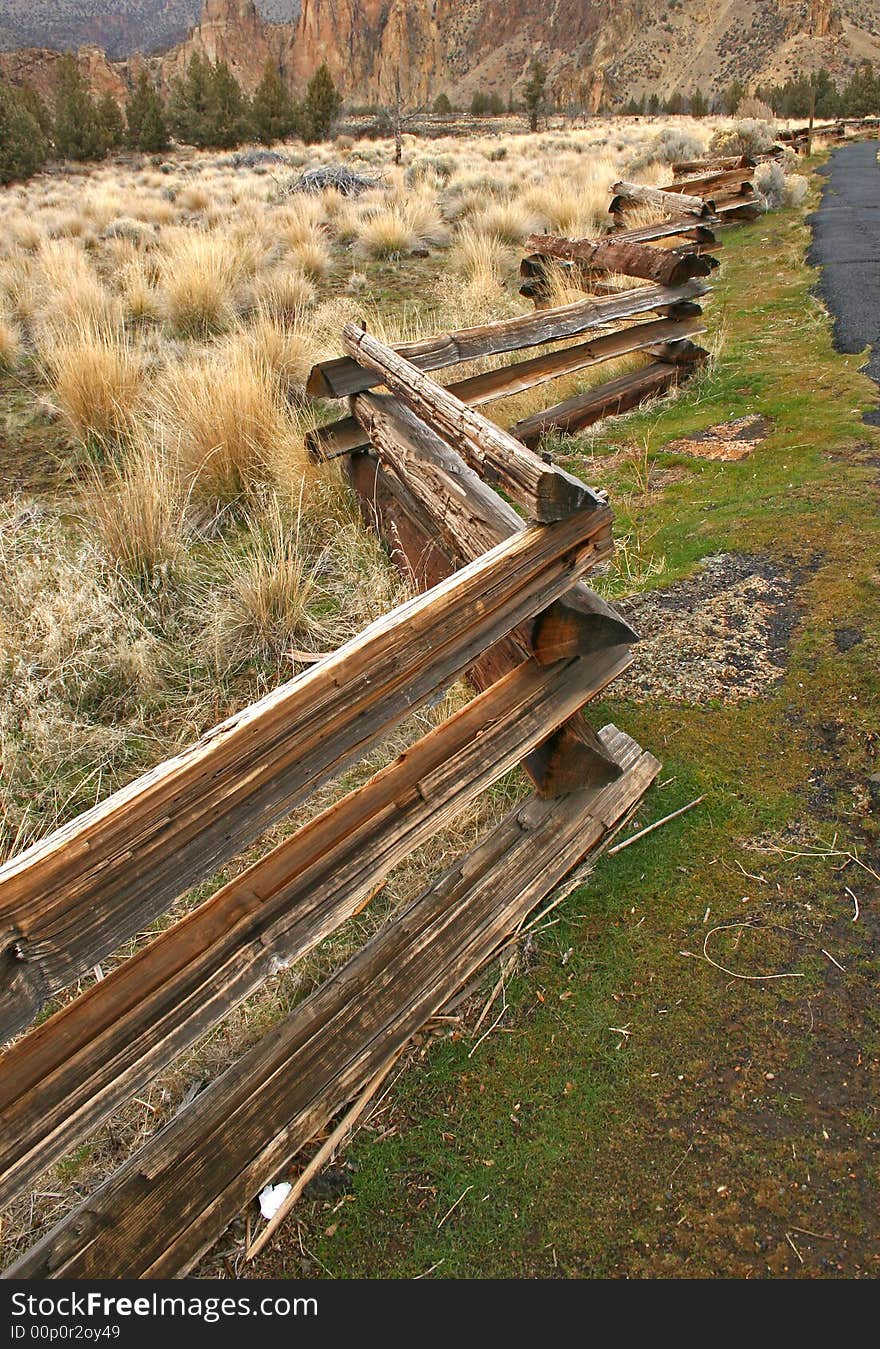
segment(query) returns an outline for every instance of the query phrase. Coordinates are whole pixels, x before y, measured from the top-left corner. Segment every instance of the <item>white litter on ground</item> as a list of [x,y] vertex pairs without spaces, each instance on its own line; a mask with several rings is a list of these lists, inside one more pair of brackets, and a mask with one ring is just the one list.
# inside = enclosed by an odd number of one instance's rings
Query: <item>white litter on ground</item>
[[267,1185],[260,1193],[258,1197],[262,1215],[267,1221],[272,1219],[292,1189],[291,1183],[282,1182],[276,1185]]

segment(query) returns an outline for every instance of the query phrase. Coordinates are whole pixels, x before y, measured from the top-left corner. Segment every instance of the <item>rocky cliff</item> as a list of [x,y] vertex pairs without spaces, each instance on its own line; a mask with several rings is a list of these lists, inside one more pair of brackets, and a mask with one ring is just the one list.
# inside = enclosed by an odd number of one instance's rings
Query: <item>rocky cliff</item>
[[[295,22],[269,23],[254,0],[204,0],[198,20],[181,42],[149,62],[163,84],[182,71],[193,52],[227,60],[246,90],[255,88],[267,60],[273,61],[293,88],[300,88],[324,60],[350,103],[389,102],[398,76],[407,102],[422,105],[444,90],[455,103],[467,104],[475,91],[495,91],[505,98],[523,84],[535,56],[547,65],[552,90],[577,97],[593,109],[615,97],[625,98],[655,91],[665,97],[678,90],[688,96],[697,86],[709,94],[737,78],[747,83],[781,78],[823,64],[843,75],[863,58],[880,63],[880,0],[631,0],[395,0],[301,0]],[[55,57],[47,56],[42,74],[37,53],[0,54],[0,69],[27,68],[36,85],[50,86]],[[124,63],[112,67],[90,48],[86,59],[100,82],[131,73]],[[272,13],[296,12],[297,0],[277,0]]]

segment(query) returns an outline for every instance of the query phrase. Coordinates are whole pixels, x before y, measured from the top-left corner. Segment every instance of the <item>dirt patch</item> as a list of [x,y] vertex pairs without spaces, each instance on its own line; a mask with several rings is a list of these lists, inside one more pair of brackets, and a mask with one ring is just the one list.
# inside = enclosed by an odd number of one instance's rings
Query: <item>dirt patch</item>
[[797,581],[767,557],[724,554],[707,558],[699,574],[666,590],[651,591],[619,605],[640,636],[632,669],[615,684],[615,693],[639,702],[658,698],[687,705],[711,702],[734,703],[765,694],[783,676],[789,639],[798,614],[794,599]]
[[663,452],[681,454],[708,460],[737,461],[746,458],[753,452],[756,445],[767,438],[772,427],[767,418],[757,415],[749,415],[713,426],[692,436],[672,441],[662,447]]

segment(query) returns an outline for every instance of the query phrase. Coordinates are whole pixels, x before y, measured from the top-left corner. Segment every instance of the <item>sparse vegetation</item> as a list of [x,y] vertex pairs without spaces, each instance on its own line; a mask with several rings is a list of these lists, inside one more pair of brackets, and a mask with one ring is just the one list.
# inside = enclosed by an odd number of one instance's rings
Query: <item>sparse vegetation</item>
[[[13,853],[301,667],[296,653],[330,650],[401,597],[403,586],[382,550],[362,529],[336,472],[308,464],[303,433],[329,413],[304,395],[305,376],[316,359],[334,354],[342,321],[359,317],[390,341],[523,311],[517,272],[521,240],[535,228],[589,236],[605,227],[610,183],[653,146],[659,130],[622,119],[564,132],[439,139],[427,150],[404,137],[404,163],[396,167],[393,141],[358,142],[346,152],[371,182],[358,196],[284,194],[285,173],[205,148],[69,170],[7,189],[0,201],[0,380],[11,410],[0,448],[10,484],[0,508],[0,582],[9,598],[0,621],[0,853]],[[661,453],[656,428],[720,418],[764,395],[768,350],[753,350],[737,332],[737,359],[748,362],[748,389],[729,364],[714,367],[686,393],[596,439],[563,441],[553,450],[577,457],[595,449],[583,476],[612,489],[623,543],[619,568],[605,582],[615,593],[654,586],[686,571],[703,548],[728,546],[751,478],[736,465],[711,480],[722,510],[707,518],[704,491],[677,483],[654,521],[650,468]],[[132,1138],[161,1125],[195,1075],[207,1076],[298,993],[305,976],[294,970],[231,1018],[214,1048],[201,1047],[161,1085],[168,1098],[156,1112],[131,1104]],[[694,738],[663,712],[659,720],[680,777],[668,800],[702,774],[716,781],[728,745],[702,714],[688,722]],[[793,455],[807,435],[802,389],[784,385],[768,410],[781,426],[773,451]],[[664,151],[644,169],[705,149],[719,122],[701,118],[659,135]],[[523,396],[502,413],[513,417],[618,372],[605,368]],[[140,82],[128,107],[131,146],[153,152],[143,128],[162,108]],[[339,147],[298,141],[277,148],[299,168],[339,164]],[[600,460],[617,435],[651,439],[643,460],[631,452],[616,476]],[[773,203],[792,204],[807,179],[774,175],[762,186]],[[458,849],[452,836],[395,891],[389,904]],[[829,444],[850,432],[849,412],[829,403],[820,431]],[[88,1184],[108,1156],[100,1145],[77,1161],[76,1185]],[[808,359],[831,370],[819,319],[811,319]],[[763,496],[749,499],[748,524],[770,537]],[[266,74],[264,137],[271,139],[278,92]],[[781,216],[777,241],[787,268],[794,220]],[[782,301],[768,331],[776,341],[793,319]],[[482,808],[489,819],[516,787],[504,785]],[[788,501],[781,467],[773,478],[773,510]],[[736,820],[744,818],[735,783],[723,798]],[[49,1218],[54,1200],[36,1199],[34,1223]],[[648,715],[629,709],[627,724],[638,735]],[[74,1182],[70,1173],[44,1187],[49,1196]],[[348,1237],[346,1260],[358,1268],[357,1238]],[[687,547],[671,524],[680,516],[687,521]],[[395,752],[394,743],[377,752],[367,771]],[[713,855],[718,831],[706,831],[706,857]],[[817,469],[798,467],[798,490]],[[735,260],[739,246],[733,231],[724,244]],[[365,912],[358,935],[378,919]],[[602,901],[617,910],[613,886]],[[342,946],[320,954],[326,965]]]

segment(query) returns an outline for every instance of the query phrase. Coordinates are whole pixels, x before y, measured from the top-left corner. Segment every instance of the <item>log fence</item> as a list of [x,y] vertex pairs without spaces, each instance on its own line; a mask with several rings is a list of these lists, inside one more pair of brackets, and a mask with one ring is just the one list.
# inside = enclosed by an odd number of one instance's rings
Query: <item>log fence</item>
[[[602,849],[659,772],[658,761],[614,726],[593,729],[583,709],[630,665],[635,632],[589,585],[590,573],[612,555],[612,511],[605,495],[556,464],[541,442],[548,430],[572,431],[626,409],[686,378],[707,354],[692,340],[705,331],[700,302],[710,290],[718,201],[695,191],[733,190],[752,165],[689,165],[667,223],[580,242],[536,237],[523,276],[532,281],[551,260],[572,264],[585,285],[611,271],[636,277],[642,285],[392,347],[352,324],[341,331],[342,356],[313,368],[308,391],[327,401],[346,399],[345,415],[311,433],[308,450],[316,461],[335,460],[414,594],[346,644],[0,868],[0,1030],[10,1042],[0,1072],[0,1204],[21,1195],[279,969],[301,959],[376,895],[395,867],[517,764],[531,781],[531,794],[226,1070],[5,1271],[9,1278],[170,1277],[185,1275],[264,1184],[308,1147],[587,856]],[[54,998],[355,762],[415,711],[464,677],[474,696],[363,784],[329,805],[92,985],[46,1017]],[[622,356],[644,357],[646,364],[504,427],[480,408]],[[434,374],[471,366],[444,384]],[[655,244],[680,235],[677,250]]]

